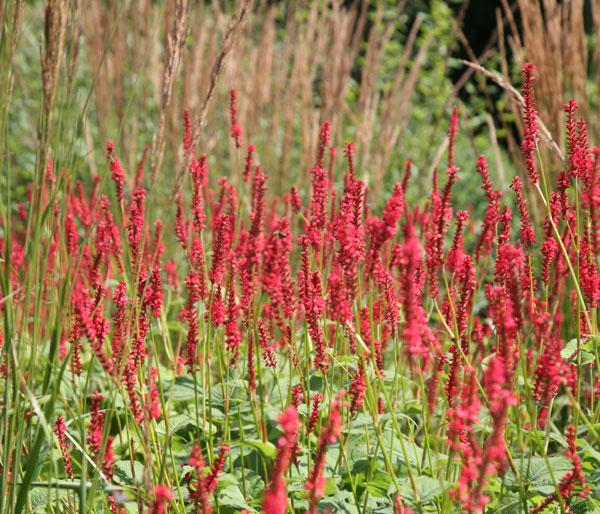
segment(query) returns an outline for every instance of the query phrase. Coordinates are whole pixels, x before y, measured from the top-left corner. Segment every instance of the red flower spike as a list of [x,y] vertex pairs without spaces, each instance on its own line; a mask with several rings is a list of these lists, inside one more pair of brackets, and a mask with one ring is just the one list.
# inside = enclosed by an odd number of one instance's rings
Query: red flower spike
[[70,454],[70,444],[68,443],[66,435],[67,427],[62,416],[58,416],[54,426],[54,432],[57,438],[64,464],[65,473],[68,478],[73,479],[74,475],[72,462]]
[[515,176],[510,186],[515,192],[517,197],[517,204],[521,221],[521,240],[524,246],[529,248],[535,245],[536,240],[535,233],[531,224],[526,202],[525,198],[522,191],[523,185],[519,177]]
[[341,404],[341,399],[344,395],[344,391],[341,391],[332,402],[328,418],[321,431],[312,469],[309,473],[309,477],[304,488],[308,491],[309,507],[308,513],[312,514],[316,514],[319,499],[323,495],[325,486],[325,479],[323,475],[326,459],[326,452],[329,445],[335,443],[341,432],[342,426],[342,421],[340,412]]
[[297,412],[294,407],[288,407],[280,416],[278,421],[283,430],[283,435],[278,439],[277,446],[277,455],[271,478],[264,495],[263,504],[263,512],[266,514],[285,514],[288,505],[287,496],[287,488],[285,478],[295,452],[299,428],[299,420]]
[[253,165],[253,159],[256,148],[253,144],[248,144],[243,175],[244,182],[248,182],[251,172]]
[[120,203],[124,198],[125,174],[121,162],[115,154],[114,149],[114,144],[111,140],[106,143],[106,150],[112,179],[116,187],[117,197]]
[[521,71],[523,78],[522,94],[524,102],[523,113],[523,122],[524,126],[523,131],[522,150],[528,175],[533,184],[539,183],[539,175],[536,162],[536,153],[538,138],[538,133],[537,112],[535,106],[535,102],[533,84],[536,69],[535,65],[529,63],[525,63]]
[[242,130],[240,125],[238,121],[238,117],[237,98],[238,93],[236,89],[230,89],[230,116],[231,132],[231,136],[235,142],[236,148],[240,148],[242,145]]

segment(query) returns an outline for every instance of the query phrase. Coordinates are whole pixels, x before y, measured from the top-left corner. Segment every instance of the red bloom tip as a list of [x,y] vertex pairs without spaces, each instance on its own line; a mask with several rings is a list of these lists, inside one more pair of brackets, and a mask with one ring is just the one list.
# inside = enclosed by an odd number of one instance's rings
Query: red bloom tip
[[154,489],[154,493],[157,500],[167,501],[172,500],[174,496],[172,491],[168,486],[164,485],[157,485]]
[[323,162],[326,147],[330,143],[331,137],[331,122],[328,120],[326,120],[321,127],[320,131],[319,140],[319,149],[317,159],[317,166],[323,167]]
[[448,169],[454,167],[454,149],[456,137],[459,127],[459,117],[458,110],[457,106],[454,106],[451,114],[448,132]]
[[568,103],[564,104],[564,106],[563,107],[565,112],[572,112],[578,109],[578,105],[574,99],[570,99]]
[[321,127],[320,138],[320,140],[321,144],[325,146],[329,144],[331,140],[331,124],[330,120],[326,120]]
[[174,497],[172,490],[166,485],[160,484],[154,487],[154,492],[155,500],[151,506],[150,511],[151,514],[164,514],[166,511],[165,503],[171,501]]
[[344,153],[347,157],[351,157],[355,155],[356,151],[356,146],[354,142],[349,142],[345,144],[344,149]]
[[531,80],[533,80],[533,76],[536,70],[537,69],[535,64],[529,63],[524,63],[521,72],[524,76],[529,75],[527,76],[531,76]]

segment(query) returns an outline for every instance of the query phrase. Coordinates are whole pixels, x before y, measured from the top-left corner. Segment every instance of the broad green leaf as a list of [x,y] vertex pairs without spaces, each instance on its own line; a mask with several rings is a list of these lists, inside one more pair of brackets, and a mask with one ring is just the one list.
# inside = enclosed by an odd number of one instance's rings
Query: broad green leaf
[[[571,359],[575,355],[577,351],[577,339],[572,339],[567,342],[563,348],[560,353],[562,358],[567,361]],[[584,341],[580,341],[581,344]]]
[[115,482],[122,485],[131,485],[135,483],[140,483],[142,478],[144,467],[142,463],[138,461],[134,461],[133,469],[130,460],[122,460],[115,463],[114,468],[114,472]]
[[[534,490],[538,491],[538,487],[552,485],[553,487],[552,475],[558,483],[572,467],[571,461],[565,457],[549,457],[547,464],[544,458],[536,456],[531,458],[530,464],[526,459],[524,462],[523,469],[520,470],[521,480],[529,483]],[[510,488],[518,488],[520,484],[516,479],[512,471],[508,471],[505,477],[505,485]],[[551,467],[552,472],[551,476],[548,465]]]
[[178,414],[169,418],[169,434],[167,434],[166,426],[166,422],[167,421],[163,420],[158,424],[157,431],[160,435],[166,436],[167,435],[171,435],[185,428],[190,427],[196,427],[196,420],[188,414],[184,413],[182,414]]
[[237,445],[247,447],[256,450],[262,454],[265,458],[272,459],[276,457],[277,451],[276,446],[269,442],[264,442],[257,440],[246,440],[244,441],[234,441],[227,443],[233,446]]
[[[177,401],[184,401],[195,400],[194,383],[190,377],[177,377],[174,384],[165,392],[166,398]],[[198,398],[202,398],[202,390],[200,385],[198,384],[196,388]]]
[[[424,475],[419,475],[414,478],[420,501],[424,503],[432,502],[435,498],[444,492],[444,485],[440,480]],[[400,483],[403,496],[411,502],[415,502],[414,492],[410,480],[406,477],[401,480]],[[392,494],[396,492],[392,483],[387,493]]]
[[365,485],[370,494],[376,497],[381,498],[387,496],[387,492],[390,486],[391,482],[391,478],[387,473],[381,472],[377,472],[370,480],[366,481]]
[[242,493],[238,486],[234,485],[230,485],[219,492],[219,504],[225,506],[233,507],[240,510],[245,509],[254,512],[246,502]]
[[319,507],[321,510],[330,509],[332,512],[350,514],[360,514],[353,496],[349,491],[340,491],[334,496],[327,496],[320,502]]

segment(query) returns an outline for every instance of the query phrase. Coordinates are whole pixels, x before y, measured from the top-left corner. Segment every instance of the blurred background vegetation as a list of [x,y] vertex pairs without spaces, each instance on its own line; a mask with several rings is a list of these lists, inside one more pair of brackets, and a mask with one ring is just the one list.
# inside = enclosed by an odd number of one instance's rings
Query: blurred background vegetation
[[[592,143],[600,125],[597,104],[600,54],[594,35],[600,31],[600,0],[474,0],[468,1],[416,0],[201,2],[189,0],[98,0],[2,1],[4,66],[9,68],[12,88],[7,132],[8,163],[3,169],[10,173],[13,197],[24,198],[39,165],[40,114],[44,105],[41,54],[48,45],[47,5],[54,4],[62,15],[53,28],[63,39],[58,60],[59,71],[48,151],[59,167],[69,168],[72,178],[89,183],[95,175],[106,178],[105,142],[112,139],[132,181],[146,146],[151,148],[145,167],[152,168],[164,139],[164,154],[153,185],[157,200],[167,203],[182,162],[183,112],[187,107],[198,122],[198,151],[208,154],[212,179],[240,172],[226,168],[222,156],[237,152],[241,168],[245,150],[234,147],[229,134],[229,90],[238,89],[239,114],[245,143],[254,143],[273,192],[285,192],[292,185],[306,185],[316,149],[319,125],[326,119],[332,119],[339,164],[345,141],[356,141],[359,173],[369,180],[372,202],[386,197],[409,159],[414,163],[413,196],[427,194],[435,167],[444,168],[445,136],[451,107],[459,106],[462,131],[457,150],[465,204],[476,205],[481,195],[475,168],[476,155],[486,154],[497,186],[505,191],[514,172],[521,173],[519,107],[495,82],[463,64],[463,59],[479,63],[519,86],[519,69],[527,59],[539,67],[537,87],[541,117],[558,143],[563,146],[562,104],[574,96],[590,124]],[[13,34],[17,34],[10,62],[7,57]]]

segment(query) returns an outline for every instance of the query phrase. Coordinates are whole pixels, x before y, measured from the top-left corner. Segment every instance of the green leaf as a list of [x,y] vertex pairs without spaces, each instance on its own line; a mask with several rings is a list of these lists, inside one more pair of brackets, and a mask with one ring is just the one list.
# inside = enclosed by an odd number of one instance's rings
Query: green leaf
[[503,494],[500,499],[500,512],[504,514],[510,514],[515,512],[519,512],[521,501],[519,495],[514,493],[509,493],[507,494]]
[[357,509],[353,495],[347,491],[340,491],[334,496],[327,496],[321,501],[319,507],[324,510],[329,508],[332,512],[350,514],[360,514],[360,511]]
[[586,461],[592,459],[597,463],[600,464],[600,452],[591,445],[584,439],[581,444],[582,449],[583,449]]
[[[521,480],[529,482],[533,490],[546,494],[545,486],[555,486],[552,477],[558,482],[563,478],[565,474],[571,470],[572,464],[570,460],[565,457],[549,457],[547,464],[544,458],[535,456],[530,459],[529,467],[527,460],[524,461],[523,468],[520,472]],[[518,488],[520,484],[516,479],[511,470],[506,474],[504,483],[509,488]],[[548,465],[552,471],[551,476]]]
[[[420,501],[424,503],[433,502],[434,499],[443,493],[445,489],[443,484],[440,480],[424,475],[415,476],[415,482],[419,496]],[[409,478],[403,478],[401,482],[400,481],[403,496],[411,502],[415,503],[416,499]],[[395,489],[391,486],[388,490],[389,493],[394,493]]]
[[570,360],[576,353],[577,351],[577,339],[571,339],[571,340],[567,342],[563,348],[560,353],[562,358],[566,361]]
[[159,423],[157,428],[157,432],[161,435],[172,435],[185,428],[190,427],[195,427],[196,423],[195,419],[191,416],[187,414],[183,413],[174,416],[169,419],[169,433],[167,434],[166,423],[165,419]]
[[32,511],[35,513],[44,513],[48,512],[50,504],[56,505],[56,500],[66,497],[68,495],[68,491],[57,489],[35,487],[31,489],[30,496]]
[[[166,398],[177,401],[187,401],[195,399],[194,386],[193,378],[188,377],[177,377],[174,384],[171,387],[166,393]],[[202,398],[202,391],[199,384],[196,389],[199,398]]]
[[[115,463],[114,468],[114,472],[115,482],[122,485],[131,485],[135,483],[141,483],[144,467],[142,463],[138,461],[134,461],[133,469],[130,460],[122,460]],[[133,479],[135,474],[135,480]]]
[[244,441],[233,441],[227,444],[234,446],[236,445],[247,447],[256,450],[261,453],[264,457],[268,459],[272,459],[276,457],[277,451],[276,446],[269,442],[263,442],[259,440],[246,440]]
[[[581,364],[584,365],[589,364],[596,359],[592,353],[600,338],[597,336],[591,336],[585,340],[580,340],[580,345],[579,347],[581,355]],[[577,339],[572,339],[566,343],[566,344],[561,351],[561,356],[565,361],[569,361],[575,358],[577,354]]]
[[223,506],[227,506],[242,510],[243,509],[249,510],[253,512],[255,511],[249,507],[249,506],[246,502],[241,491],[238,486],[234,485],[230,485],[220,491],[219,498],[219,504]]
[[387,492],[389,487],[391,483],[391,479],[387,473],[381,472],[377,472],[370,480],[366,481],[365,485],[370,494],[376,497],[381,498],[387,496]]

